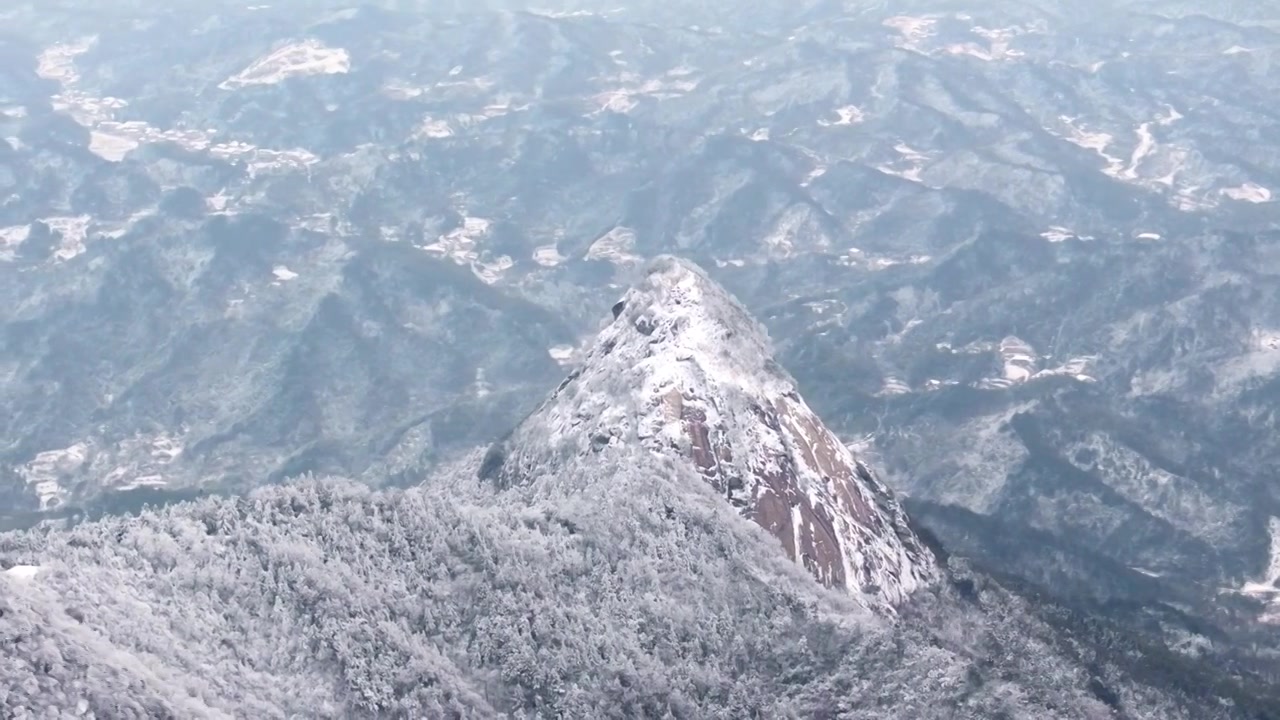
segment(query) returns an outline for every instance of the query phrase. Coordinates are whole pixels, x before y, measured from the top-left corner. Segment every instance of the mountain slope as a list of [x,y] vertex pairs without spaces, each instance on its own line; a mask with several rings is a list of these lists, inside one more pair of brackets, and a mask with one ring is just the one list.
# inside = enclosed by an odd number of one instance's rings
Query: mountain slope
[[893,624],[870,616],[841,594],[826,592],[687,470],[637,465],[638,456],[612,447],[598,467],[610,480],[527,504],[521,493],[498,493],[464,474],[443,474],[422,488],[380,492],[336,479],[260,489],[247,498],[200,500],[132,516],[114,516],[65,531],[0,534],[0,605],[0,713],[14,718],[89,713],[112,718],[648,717],[703,718],[1059,718],[1206,719],[1247,717],[1243,707],[1223,703],[1209,685],[1176,686],[1164,675],[1136,682],[1128,666],[1143,659],[1117,642],[1096,666],[1090,637],[1066,635],[1037,620],[1026,605],[986,581],[967,579],[967,599],[943,586],[916,592]]
[[872,605],[896,604],[936,576],[932,557],[908,527],[904,513],[883,484],[817,418],[797,392],[792,378],[775,362],[765,330],[729,294],[692,263],[665,255],[648,264],[642,280],[613,307],[613,322],[606,326],[582,361],[550,398],[491,453],[481,475],[504,486],[564,475],[567,463],[586,462],[605,445],[635,444],[693,469],[731,504],[781,541],[786,553],[827,586],[844,588]]
[[644,258],[671,252],[695,259],[765,324],[811,408],[876,464],[889,486],[940,510],[915,519],[991,567],[1026,568],[1025,579],[1070,576],[1072,592],[1162,607],[1219,627],[1190,643],[1274,663],[1280,640],[1280,498],[1272,469],[1280,463],[1280,201],[1280,121],[1270,100],[1280,92],[1280,29],[1265,2],[1046,0],[757,3],[749,14],[726,0],[615,4],[598,0],[224,3],[127,0],[97,9],[81,3],[17,0],[0,12],[0,358],[0,477],[0,521],[23,524],[211,486],[240,489],[310,470],[382,483],[482,443],[529,411]]
[[[822,465],[808,458],[826,434],[770,358],[767,338],[737,303],[693,265],[662,257],[626,297],[583,366],[498,448],[442,469],[415,488],[378,491],[342,479],[307,479],[234,498],[207,498],[76,525],[0,534],[0,713],[9,718],[81,714],[118,718],[190,717],[675,718],[1025,718],[1228,719],[1254,717],[1264,701],[1208,670],[1177,675],[1123,633],[1089,628],[1009,594],[987,578],[922,548],[893,499],[847,450],[832,449]],[[833,582],[832,566],[780,551],[797,526],[814,549],[823,541],[809,527],[827,519],[853,582]],[[806,499],[781,537],[763,507],[783,492]],[[703,414],[670,414],[672,391]],[[763,401],[786,403],[770,423]],[[736,473],[744,480],[734,494],[723,481]],[[894,618],[867,610],[893,605]],[[842,467],[858,475],[821,477]]]

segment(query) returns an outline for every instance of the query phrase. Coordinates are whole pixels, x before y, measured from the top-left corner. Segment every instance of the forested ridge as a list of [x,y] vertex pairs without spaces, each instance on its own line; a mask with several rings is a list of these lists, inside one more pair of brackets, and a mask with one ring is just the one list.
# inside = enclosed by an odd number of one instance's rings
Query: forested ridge
[[496,491],[477,481],[471,467],[451,471],[409,490],[377,491],[340,478],[308,478],[234,498],[209,498],[81,524],[68,530],[39,529],[0,536],[0,562],[9,567],[39,566],[32,578],[10,570],[0,582],[3,717],[410,717],[850,717],[1205,718],[1243,716],[1243,707],[1201,695],[1199,688],[1137,683],[1113,661],[1091,662],[1091,647],[1034,618],[1024,602],[959,566],[948,583],[921,594],[895,619],[877,618],[817,584],[777,552],[776,540],[737,516],[704,487],[671,468],[639,469],[626,452],[604,460],[597,483],[563,483],[563,492]]

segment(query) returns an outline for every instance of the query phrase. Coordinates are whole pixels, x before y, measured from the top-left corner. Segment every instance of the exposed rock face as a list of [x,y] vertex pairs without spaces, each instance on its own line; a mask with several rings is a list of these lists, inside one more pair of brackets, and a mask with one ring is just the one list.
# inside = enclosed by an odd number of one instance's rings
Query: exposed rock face
[[774,361],[767,334],[730,295],[691,263],[665,256],[652,262],[643,280],[613,308],[613,321],[600,335],[581,366],[487,459],[483,475],[506,486],[553,472],[562,463],[615,443],[633,443],[690,465],[730,503],[780,540],[787,554],[828,587],[846,588],[872,606],[893,606],[935,575],[934,559],[909,528],[900,506],[873,473],[825,427],[797,392],[792,378]]

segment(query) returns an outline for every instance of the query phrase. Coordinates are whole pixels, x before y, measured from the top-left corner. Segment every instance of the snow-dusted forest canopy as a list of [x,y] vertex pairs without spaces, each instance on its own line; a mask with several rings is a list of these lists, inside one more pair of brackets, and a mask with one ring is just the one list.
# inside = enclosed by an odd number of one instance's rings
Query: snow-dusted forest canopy
[[733,514],[707,487],[671,468],[638,469],[632,456],[602,457],[600,480],[561,494],[523,489],[499,492],[477,481],[472,464],[404,491],[375,491],[347,480],[310,478],[236,498],[211,498],[81,524],[69,531],[36,530],[0,536],[0,557],[7,567],[0,590],[0,707],[5,717],[48,717],[77,712],[98,718],[301,717],[845,717],[858,718],[945,717],[1107,718],[1119,707],[1130,718],[1208,718],[1241,710],[1207,704],[1216,687],[1182,686],[1157,671],[1145,680],[1109,660],[1109,653],[1141,654],[1137,647],[1103,649],[1098,631],[1069,642],[1025,605],[980,576],[956,567],[950,584],[920,594],[895,621],[877,618],[817,584],[779,553],[774,538]]

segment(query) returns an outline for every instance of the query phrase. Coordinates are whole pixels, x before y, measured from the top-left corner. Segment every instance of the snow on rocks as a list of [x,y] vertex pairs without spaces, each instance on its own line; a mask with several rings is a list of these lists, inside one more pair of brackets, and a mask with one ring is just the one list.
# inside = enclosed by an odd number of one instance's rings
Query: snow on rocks
[[120,162],[133,150],[139,147],[139,142],[133,138],[94,130],[91,134],[89,147],[90,151],[106,160],[114,162]]
[[26,582],[33,580],[43,569],[42,567],[33,565],[16,565],[0,572],[0,575],[13,581]]
[[634,253],[636,236],[633,229],[623,226],[619,226],[612,229],[593,242],[588,249],[586,256],[588,260],[606,260],[615,264],[625,265],[637,263],[642,259]]
[[864,122],[865,116],[862,110],[856,106],[852,105],[847,105],[834,110],[837,116],[836,120],[832,121],[825,119],[819,119],[818,124],[823,127],[844,126],[850,126]]
[[1001,370],[999,377],[986,378],[974,384],[982,389],[1003,389],[1050,377],[1069,377],[1079,382],[1090,383],[1097,381],[1090,373],[1097,358],[1093,356],[1072,357],[1056,366],[1045,367],[1052,358],[1038,354],[1031,344],[1015,336],[1009,336],[997,343],[987,342],[976,342],[956,349],[944,342],[937,346],[940,351],[962,354],[995,353],[999,358]]
[[59,483],[59,478],[79,470],[88,461],[90,449],[86,443],[78,443],[67,448],[47,451],[37,454],[32,460],[16,469],[19,476],[23,478],[29,489],[36,494],[42,511],[54,508],[64,502],[68,495],[68,490]]
[[555,244],[551,244],[535,248],[532,258],[536,263],[544,267],[554,267],[560,264],[567,258],[559,253],[558,248]]
[[1052,243],[1059,243],[1075,239],[1084,239],[1072,230],[1062,226],[1055,225],[1040,234],[1041,237]]
[[12,261],[16,256],[16,251],[29,236],[31,231],[31,225],[19,225],[0,228],[0,261]]
[[1221,194],[1233,200],[1254,203],[1261,203],[1270,202],[1273,198],[1272,192],[1268,189],[1252,182],[1248,182],[1236,187],[1225,188],[1221,190]]
[[1003,361],[1003,378],[1013,383],[1024,382],[1032,377],[1036,371],[1036,359],[1034,351],[1029,344],[1016,337],[1010,336],[1000,342],[1000,354]]
[[1280,518],[1272,517],[1269,522],[1270,545],[1268,566],[1259,578],[1244,583],[1237,592],[1255,598],[1264,603],[1265,608],[1259,618],[1260,622],[1276,625],[1280,625]]
[[473,217],[464,217],[462,224],[449,232],[438,237],[436,241],[423,247],[424,251],[437,256],[449,258],[460,264],[469,264],[479,259],[477,244],[488,235],[491,223],[488,219]]
[[876,168],[884,173],[902,178],[917,183],[923,183],[922,174],[925,163],[931,159],[928,155],[911,147],[905,143],[899,142],[892,148],[899,156],[898,161],[881,165]]
[[341,48],[331,48],[316,40],[308,40],[282,47],[255,62],[235,76],[218,85],[221,89],[228,90],[254,85],[276,84],[293,77],[314,75],[343,74],[350,72],[351,62],[348,52]]
[[495,284],[502,278],[507,271],[514,267],[514,261],[509,255],[501,255],[490,261],[475,260],[471,264],[471,270],[477,277],[487,284]]
[[883,25],[898,32],[899,37],[895,43],[898,48],[920,51],[925,40],[936,34],[937,17],[919,17],[902,15],[892,17],[883,21]]
[[49,47],[38,56],[36,74],[43,79],[53,80],[64,85],[76,82],[79,78],[75,63],[75,58],[91,49],[96,42],[96,38],[90,37],[71,43],[62,43]]
[[54,254],[55,260],[66,261],[85,253],[90,217],[86,215],[78,216],[61,216],[42,218],[42,222],[62,238]]
[[574,346],[568,345],[557,345],[548,349],[549,356],[559,364],[564,365],[571,363],[576,356],[578,351]]
[[422,122],[414,134],[414,139],[442,139],[454,136],[454,131],[447,121],[438,119],[428,116]]
[[1125,168],[1124,161],[1108,153],[1107,150],[1114,140],[1113,136],[1104,132],[1086,130],[1079,126],[1076,119],[1062,115],[1059,119],[1066,128],[1067,132],[1064,139],[1082,148],[1093,151],[1107,163],[1103,171],[1107,175],[1118,179],[1123,176]]
[[593,472],[571,473],[566,463],[589,462],[600,449],[617,445],[652,454],[682,467],[711,486],[720,497],[774,536],[786,554],[824,585],[843,589],[868,607],[887,611],[937,576],[932,557],[910,530],[900,507],[876,476],[822,424],[799,395],[791,377],[776,364],[766,331],[735,300],[694,265],[664,256],[649,263],[643,279],[613,309],[613,321],[602,332],[579,366],[542,406],[515,431],[482,475],[502,487],[581,477],[585,483],[599,480]]
[[903,379],[893,376],[889,376],[884,379],[882,388],[877,395],[880,396],[891,396],[911,394],[911,387]]
[[305,149],[272,150],[237,141],[215,142],[216,131],[211,129],[161,129],[139,120],[116,121],[116,111],[128,106],[127,102],[118,98],[93,96],[79,89],[80,77],[75,66],[75,58],[90,49],[95,41],[91,38],[74,44],[56,45],[44,51],[39,58],[37,72],[41,77],[59,82],[61,90],[51,99],[54,109],[66,114],[90,131],[89,151],[109,162],[120,162],[131,152],[143,144],[172,143],[192,152],[205,152],[217,159],[230,162],[243,162],[251,177],[270,172],[305,169],[320,159]]
[[947,54],[958,55],[968,55],[987,62],[1016,59],[1025,55],[1022,51],[1012,49],[1010,45],[1012,40],[1026,32],[1023,28],[1015,27],[991,29],[979,26],[974,26],[971,32],[987,41],[986,46],[972,42],[962,43],[949,45],[943,49]]
[[696,89],[700,83],[683,75],[673,75],[669,72],[667,77],[646,79],[636,74],[624,72],[611,82],[611,86],[595,94],[591,99],[596,108],[589,114],[615,113],[622,114],[630,113],[638,107],[643,99],[663,100],[681,97]]

